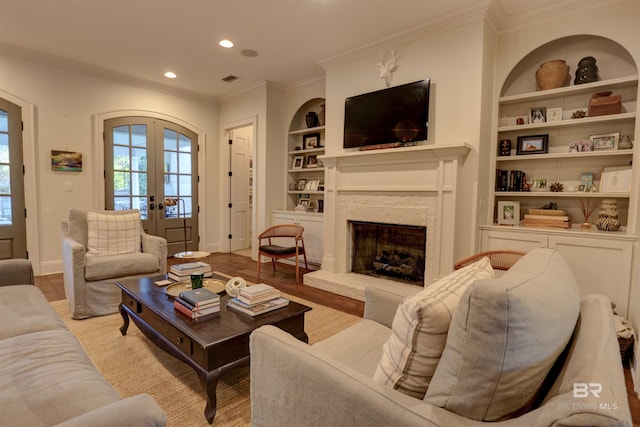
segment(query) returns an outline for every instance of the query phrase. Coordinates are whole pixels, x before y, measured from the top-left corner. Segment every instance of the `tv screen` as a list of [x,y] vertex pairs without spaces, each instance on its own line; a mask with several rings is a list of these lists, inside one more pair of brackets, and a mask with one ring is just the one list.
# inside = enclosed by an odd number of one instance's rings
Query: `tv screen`
[[427,140],[429,93],[430,79],[420,81],[392,87],[377,91],[350,97],[345,100],[344,148],[349,148],[392,143],[409,143]]

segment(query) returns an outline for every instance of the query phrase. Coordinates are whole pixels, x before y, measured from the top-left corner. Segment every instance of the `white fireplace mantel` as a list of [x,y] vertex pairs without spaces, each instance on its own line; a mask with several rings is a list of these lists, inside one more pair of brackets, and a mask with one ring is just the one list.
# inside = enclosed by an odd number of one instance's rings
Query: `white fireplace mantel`
[[355,220],[423,226],[427,227],[425,283],[450,270],[453,263],[453,246],[456,224],[457,185],[459,181],[460,166],[471,149],[469,144],[452,145],[433,145],[377,150],[350,152],[320,157],[325,167],[325,209],[324,252],[321,270],[306,274],[303,279],[305,284],[364,301],[364,286],[407,288],[407,292],[416,292],[415,287],[409,288],[397,281],[358,275],[350,272],[350,246],[348,232],[348,221]]

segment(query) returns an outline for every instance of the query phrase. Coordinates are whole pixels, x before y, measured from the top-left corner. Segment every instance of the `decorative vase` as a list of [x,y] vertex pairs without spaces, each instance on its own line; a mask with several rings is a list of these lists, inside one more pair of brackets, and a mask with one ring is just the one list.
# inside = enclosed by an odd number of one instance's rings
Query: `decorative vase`
[[598,79],[598,68],[596,64],[596,59],[590,56],[581,59],[578,64],[575,74],[574,85],[582,84],[597,81]]
[[316,112],[312,111],[311,111],[307,113],[305,118],[307,127],[310,128],[317,127],[318,125],[318,116]]
[[601,202],[601,207],[596,224],[597,228],[602,231],[614,232],[619,230],[620,226],[620,221],[618,216],[617,205],[616,201],[612,199],[606,199]]
[[569,67],[564,60],[552,60],[541,64],[535,74],[536,82],[539,90],[547,90],[561,87],[568,83],[569,79]]
[[580,228],[583,230],[591,230],[592,226],[587,220],[580,225]]

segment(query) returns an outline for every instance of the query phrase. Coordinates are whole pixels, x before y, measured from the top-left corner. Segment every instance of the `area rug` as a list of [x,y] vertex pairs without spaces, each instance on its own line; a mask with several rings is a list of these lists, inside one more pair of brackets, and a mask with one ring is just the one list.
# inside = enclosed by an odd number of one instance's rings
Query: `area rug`
[[[70,313],[66,300],[50,303],[80,342],[98,370],[123,398],[146,392],[154,397],[167,415],[169,426],[209,426],[203,414],[206,403],[204,391],[193,369],[159,349],[146,338],[131,321],[126,337],[120,334],[119,328],[122,324],[121,316],[116,314],[77,321],[70,318]],[[242,367],[230,371],[221,377],[217,387],[217,412],[213,426],[250,426],[250,388],[249,367]],[[326,338],[359,321],[359,317],[344,313],[291,295],[283,294],[286,298],[313,307],[305,316],[305,328],[311,344]]]

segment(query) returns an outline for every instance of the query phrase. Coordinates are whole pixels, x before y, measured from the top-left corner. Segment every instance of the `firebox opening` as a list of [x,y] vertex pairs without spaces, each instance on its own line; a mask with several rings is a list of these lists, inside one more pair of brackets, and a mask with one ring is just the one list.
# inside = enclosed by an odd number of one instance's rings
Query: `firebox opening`
[[418,286],[424,286],[425,269],[426,227],[354,221],[349,221],[351,232],[351,272],[390,279]]

